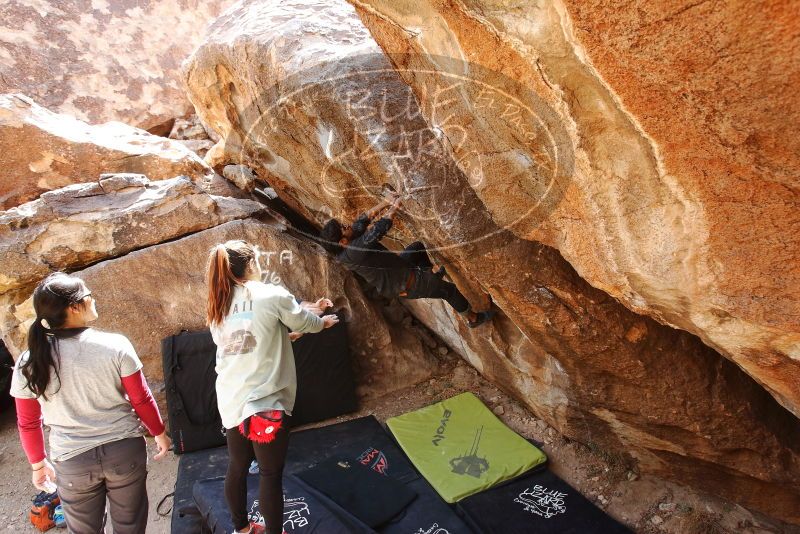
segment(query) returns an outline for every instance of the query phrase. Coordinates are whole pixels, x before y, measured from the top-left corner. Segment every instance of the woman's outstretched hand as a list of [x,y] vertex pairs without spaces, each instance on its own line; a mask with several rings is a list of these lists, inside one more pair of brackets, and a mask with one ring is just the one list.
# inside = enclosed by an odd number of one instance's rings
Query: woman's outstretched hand
[[327,329],[333,326],[339,322],[339,319],[337,315],[326,315],[322,317],[323,323],[323,328]]
[[163,458],[171,447],[171,441],[166,432],[162,432],[162,433],[154,438],[158,451],[154,456],[154,460],[159,460]]
[[32,483],[38,490],[50,493],[56,491],[56,483],[55,485],[56,476],[54,468],[46,458],[45,459],[32,467]]

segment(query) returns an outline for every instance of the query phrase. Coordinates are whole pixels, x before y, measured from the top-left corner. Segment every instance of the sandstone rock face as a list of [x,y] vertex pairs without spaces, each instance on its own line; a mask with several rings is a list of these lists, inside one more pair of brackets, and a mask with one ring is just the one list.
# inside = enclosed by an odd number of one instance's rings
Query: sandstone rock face
[[179,237],[233,220],[247,218],[264,210],[259,202],[211,196],[185,176],[163,181],[151,182],[144,175],[124,174],[104,174],[97,183],[74,185],[46,193],[36,200],[0,214],[0,293],[24,287],[31,291],[33,286],[54,270],[76,270],[101,260],[116,257],[131,251]]
[[206,154],[214,145],[205,128],[195,114],[187,118],[182,118],[176,119],[169,134],[169,138],[177,141],[203,158]]
[[169,138],[181,140],[205,140],[209,139],[209,135],[197,116],[198,115],[192,115],[189,117],[176,119],[169,134]]
[[20,92],[31,97],[40,104],[55,111],[69,114],[92,123],[119,121],[149,130],[192,111],[180,83],[180,64],[198,43],[207,24],[233,0],[95,0],[91,2],[44,2],[36,0],[7,0],[0,5],[0,92]]
[[[550,63],[521,54],[536,51],[517,40],[502,38],[472,3],[357,3],[361,15],[385,49],[409,53],[387,58],[345,2],[260,1],[243,2],[214,23],[206,40],[186,64],[186,86],[202,120],[223,138],[206,156],[211,165],[245,164],[307,218],[321,224],[331,215],[348,219],[375,202],[386,183],[404,194],[404,208],[386,245],[393,247],[422,238],[476,308],[488,305],[488,294],[502,311],[490,325],[474,332],[440,306],[418,301],[411,308],[480,371],[513,393],[565,435],[630,455],[646,470],[673,477],[782,518],[800,523],[800,423],[747,375],[693,337],[636,314],[607,294],[619,298],[630,308],[697,333],[763,382],[774,396],[792,408],[794,328],[785,321],[775,336],[764,334],[776,324],[758,320],[718,302],[716,280],[737,266],[718,264],[713,274],[699,267],[716,261],[703,222],[709,209],[690,188],[690,180],[665,169],[653,143],[619,102],[598,76],[585,74],[586,57],[577,52],[558,63],[560,34],[549,23],[568,24],[568,18],[544,19],[537,35],[551,47]],[[741,362],[758,362],[753,353],[772,363],[771,372]],[[484,67],[447,58],[493,59]],[[471,50],[469,43],[486,47],[485,56]],[[545,69],[563,67],[558,81]],[[770,290],[782,307],[793,305]],[[723,332],[736,331],[737,344]],[[762,333],[750,340],[741,332]]]
[[[795,134],[800,105],[784,88],[790,80],[800,80],[800,69],[789,52],[800,44],[789,5],[751,17],[747,4],[720,9],[683,2],[683,7],[651,2],[557,2],[529,0],[510,5],[498,0],[399,2],[391,0],[352,0],[385,52],[403,54],[394,62],[421,102],[429,121],[435,122],[444,109],[457,118],[444,130],[459,161],[479,163],[483,184],[473,188],[496,222],[521,237],[555,246],[586,280],[620,300],[631,309],[693,333],[736,363],[800,417],[800,192],[800,142]],[[510,86],[506,100],[480,86],[449,95],[443,107],[430,88],[447,68],[485,80],[480,68],[501,74],[542,99],[566,127],[569,142],[575,149],[571,176],[551,168],[564,163],[562,157],[543,158],[558,192],[545,213],[520,219],[521,206],[539,201],[529,193],[540,169],[518,168],[519,157],[536,161],[542,143],[515,135],[526,118],[509,106],[536,101]],[[450,67],[437,56],[469,58]],[[748,68],[755,61],[764,71]]]
[[135,173],[144,174],[155,181],[185,175],[197,180],[212,172],[200,157],[177,142],[152,135],[142,130],[116,122],[93,126],[69,116],[50,112],[23,95],[1,95],[0,100],[0,150],[3,154],[4,176],[0,184],[0,208],[6,209],[34,199],[43,192],[78,182],[95,182],[101,173]]
[[[205,267],[208,253],[213,245],[233,239],[243,239],[257,245],[263,253],[261,259],[265,282],[280,283],[300,298],[309,299],[328,296],[345,315],[362,382],[387,391],[415,383],[428,377],[434,368],[436,360],[426,352],[411,332],[388,325],[374,305],[366,299],[353,277],[342,268],[333,264],[314,247],[291,236],[281,226],[251,219],[230,222],[174,241],[138,250],[121,257],[99,263],[74,274],[84,279],[96,298],[99,318],[95,326],[100,329],[122,333],[130,338],[145,366],[145,375],[157,386],[162,379],[160,343],[164,337],[186,330],[194,331],[204,329],[206,300]],[[21,346],[33,315],[29,292],[18,294],[18,298],[8,307],[17,323],[8,332],[5,339],[14,341],[9,346]]]
[[240,165],[229,165],[224,167],[223,172],[223,176],[238,188],[244,191],[251,192],[256,188],[256,177],[248,167]]

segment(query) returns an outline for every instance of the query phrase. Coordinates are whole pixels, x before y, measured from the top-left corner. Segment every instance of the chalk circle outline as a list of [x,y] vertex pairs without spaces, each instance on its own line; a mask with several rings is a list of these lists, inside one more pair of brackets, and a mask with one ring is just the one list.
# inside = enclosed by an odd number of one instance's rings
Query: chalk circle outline
[[[503,74],[478,64],[442,56],[429,56],[430,61],[437,66],[455,65],[462,74],[452,69],[440,69],[404,67],[414,55],[377,53],[373,54],[360,54],[314,64],[282,79],[265,90],[242,111],[241,116],[255,114],[259,117],[235,144],[237,151],[245,155],[237,160],[241,163],[257,158],[260,148],[280,156],[280,152],[258,140],[269,136],[260,132],[279,130],[275,111],[287,103],[301,103],[302,99],[293,97],[305,93],[309,94],[328,84],[361,78],[368,79],[387,74],[397,77],[397,81],[414,97],[420,113],[432,131],[426,107],[419,104],[413,89],[405,82],[402,74],[419,74],[479,85],[505,98],[526,112],[527,118],[533,118],[538,127],[536,131],[545,132],[549,141],[545,151],[554,165],[547,174],[548,182],[543,195],[523,213],[510,223],[495,226],[491,231],[475,238],[429,249],[429,251],[447,250],[470,245],[510,230],[539,212],[535,225],[539,226],[560,203],[573,176],[574,166],[574,150],[570,135],[558,115],[536,92]],[[325,189],[334,196],[351,196],[355,194],[379,200],[384,190],[384,184],[335,190]],[[450,152],[451,158],[469,184],[471,179],[466,171],[460,167],[458,154]],[[323,239],[294,226],[295,231],[322,245]],[[317,77],[313,72],[324,72],[332,68],[346,71],[332,76]],[[466,106],[474,107],[474,101],[464,100]],[[498,80],[503,83],[493,84],[485,80]],[[280,90],[287,87],[292,89],[287,93]],[[263,102],[273,102],[263,108]],[[524,148],[518,145],[509,150]],[[490,218],[494,221],[491,212],[487,209]],[[307,84],[299,82],[311,79]],[[515,89],[516,96],[509,91]],[[371,63],[379,66],[368,67]]]

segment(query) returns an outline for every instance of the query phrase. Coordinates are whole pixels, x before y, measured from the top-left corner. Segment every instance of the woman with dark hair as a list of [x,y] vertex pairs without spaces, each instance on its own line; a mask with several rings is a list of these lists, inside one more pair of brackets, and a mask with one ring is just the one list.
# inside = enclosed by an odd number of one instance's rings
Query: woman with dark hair
[[282,474],[289,441],[288,419],[294,406],[296,390],[296,371],[289,333],[316,333],[339,322],[336,315],[317,316],[333,303],[324,298],[305,308],[282,286],[262,283],[257,247],[243,241],[229,241],[212,247],[207,272],[208,296],[207,321],[217,347],[216,388],[219,409],[227,440],[229,463],[225,479],[225,495],[236,532],[265,532],[259,524],[249,522],[246,507],[246,478],[251,461],[256,458],[259,469],[259,507],[269,534],[281,534],[283,530],[283,507]]
[[[147,461],[143,425],[154,436],[158,449],[155,459],[163,458],[171,445],[157,407],[142,373],[142,364],[129,340],[122,335],[98,331],[87,326],[98,317],[95,301],[85,283],[79,278],[62,273],[53,273],[38,285],[33,294],[33,305],[36,315],[28,334],[28,349],[16,361],[10,394],[15,397],[20,438],[32,469],[32,482],[38,489],[51,491],[55,481],[64,511],[68,530],[77,534],[102,532],[107,498],[114,532],[120,534],[145,533],[148,513],[148,502],[146,490]],[[42,421],[50,427],[50,462],[46,457]]]

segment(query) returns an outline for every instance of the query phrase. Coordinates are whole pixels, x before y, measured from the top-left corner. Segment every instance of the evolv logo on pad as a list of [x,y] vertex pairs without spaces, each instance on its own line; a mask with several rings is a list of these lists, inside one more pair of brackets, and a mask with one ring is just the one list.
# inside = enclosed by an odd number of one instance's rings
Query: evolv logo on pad
[[432,440],[433,446],[438,446],[439,442],[445,438],[444,433],[445,432],[447,423],[452,413],[449,409],[444,409],[443,415],[441,420],[440,425],[436,430],[436,432]]

